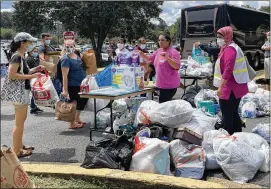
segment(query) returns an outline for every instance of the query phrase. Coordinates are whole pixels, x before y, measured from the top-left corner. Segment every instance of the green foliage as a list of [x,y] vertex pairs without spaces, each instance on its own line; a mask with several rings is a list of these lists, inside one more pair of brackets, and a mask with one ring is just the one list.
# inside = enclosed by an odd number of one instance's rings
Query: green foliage
[[1,26],[1,39],[12,39],[15,35],[16,33],[13,29],[9,28],[2,28]]
[[270,13],[270,6],[261,6],[259,10],[265,12]]
[[42,33],[44,28],[54,29],[52,28],[54,28],[53,21],[54,20],[51,20],[49,16],[51,8],[49,2],[45,1],[14,1],[13,5],[14,11],[13,16],[13,20],[16,31],[21,32],[27,32],[31,34],[31,35],[38,36]]
[[150,19],[158,17],[161,11],[159,7],[163,3],[158,1],[114,1],[110,2],[106,1],[68,1],[47,2],[55,9],[51,11],[49,16],[62,22],[65,28],[78,33],[81,37],[90,38],[97,58],[97,63],[99,65],[101,49],[104,41],[108,34],[122,36],[132,39],[138,36],[144,36],[144,32],[150,24]]
[[257,9],[247,4],[245,5],[241,5],[242,7],[255,10]]
[[14,24],[13,21],[12,16],[12,12],[11,12],[3,11],[5,12],[1,12],[1,27],[6,28],[12,28]]

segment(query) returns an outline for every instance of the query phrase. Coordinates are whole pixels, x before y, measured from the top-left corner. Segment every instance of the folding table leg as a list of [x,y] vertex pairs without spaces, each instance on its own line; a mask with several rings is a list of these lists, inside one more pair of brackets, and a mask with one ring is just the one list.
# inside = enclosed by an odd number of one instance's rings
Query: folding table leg
[[110,132],[113,133],[113,114],[112,105],[113,101],[111,99],[110,102],[110,125],[111,129]]
[[[93,129],[95,132],[97,129],[97,117],[96,102],[96,98],[94,98],[94,128],[92,128],[94,129],[90,128],[90,141],[92,141],[92,133]],[[89,100],[91,100],[90,98]]]

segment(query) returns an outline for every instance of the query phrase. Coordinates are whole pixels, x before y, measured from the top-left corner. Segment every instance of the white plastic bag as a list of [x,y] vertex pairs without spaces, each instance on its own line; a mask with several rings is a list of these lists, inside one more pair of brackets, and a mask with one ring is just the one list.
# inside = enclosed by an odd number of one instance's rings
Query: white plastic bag
[[258,88],[255,93],[255,94],[259,94],[263,95],[266,100],[270,101],[270,91],[262,89],[263,88]]
[[216,93],[216,91],[208,89],[203,89],[195,96],[194,101],[195,105],[198,109],[199,105],[198,103],[199,101],[208,100],[215,100],[217,104],[218,102],[219,104],[219,99]]
[[262,123],[258,124],[254,129],[253,127],[252,133],[258,134],[259,135],[265,139],[269,144],[270,142],[270,125],[269,123],[265,124],[260,124]]
[[[164,141],[162,141],[156,138],[153,138],[139,137],[139,141],[143,147],[132,156],[132,160],[130,166],[130,171],[136,171],[141,172],[158,174],[167,175],[171,175],[170,170],[170,161],[169,150],[170,144]],[[138,145],[137,143],[134,145]]]
[[256,104],[254,102],[250,101],[251,102],[246,102],[243,106],[241,112],[242,117],[245,118],[255,118],[257,113],[256,107],[257,108]]
[[143,114],[148,115],[150,111],[156,109],[159,105],[159,103],[155,101],[149,100],[145,100],[147,101],[142,102],[137,112],[134,123],[134,127],[138,127],[136,126],[140,123],[144,123],[142,122],[147,119],[146,118]]
[[49,75],[45,74],[47,75],[41,75],[40,77],[31,79],[30,81],[31,89],[35,103],[36,105],[41,106],[47,106],[51,107],[55,106],[56,102],[60,101],[57,93],[55,89],[51,79]]
[[120,113],[122,115],[127,109],[127,104],[125,100],[126,99],[118,99],[120,100],[115,100],[112,104],[112,108],[114,113]]
[[214,127],[218,119],[219,118],[214,117],[210,117],[205,114],[202,110],[198,109],[193,112],[191,120],[189,122],[181,124],[175,127],[176,128],[180,129],[181,128],[185,128],[185,127],[191,130],[200,135],[202,135],[207,131],[209,131],[215,129]]
[[205,169],[205,153],[202,147],[195,145],[191,144],[187,144],[187,143],[180,140],[172,140],[170,144],[170,154],[174,163],[175,167],[175,173],[174,175],[176,176],[195,179],[201,179],[203,176]]
[[254,148],[255,149],[260,151],[264,153],[265,157],[265,160],[262,165],[260,169],[260,171],[264,172],[268,172],[270,169],[270,158],[269,156],[270,152],[269,145],[265,139],[258,135],[253,133],[239,132],[240,133],[235,133],[231,136],[233,136],[237,137],[237,140],[240,140],[248,144]]
[[225,137],[228,135],[229,135],[227,131],[223,129],[218,129],[220,130],[214,130],[208,131],[203,134],[202,148],[203,148],[206,154],[206,170],[211,170],[220,169],[220,167],[218,163],[217,162],[216,157],[214,153],[213,146],[213,140],[218,137]]
[[258,86],[253,79],[252,81],[248,82],[248,86],[249,92],[251,92],[255,93],[257,91],[258,87]]
[[253,178],[259,169],[262,165],[264,161],[265,157],[263,153],[255,149],[248,144],[242,141],[238,140],[234,137],[221,137],[213,139],[213,145],[214,153],[217,159],[218,164],[220,165],[226,175],[233,181],[242,183],[247,182]]
[[134,111],[131,110],[131,111],[126,110],[124,114],[119,118],[115,118],[117,119],[113,122],[113,128],[115,135],[117,132],[118,129],[119,131],[119,127],[124,125],[128,125],[133,126],[133,122],[135,118],[135,114],[136,115]]
[[156,108],[149,113],[148,116],[151,122],[156,122],[169,126],[176,126],[183,123],[189,122],[192,116],[194,110],[191,105],[191,104],[186,101],[182,100],[173,100],[171,101],[165,102],[158,105],[158,108]]
[[[88,103],[86,105],[84,109],[84,111],[94,111],[94,99],[88,99]],[[103,99],[96,99],[96,111],[99,111],[100,110],[106,106]]]
[[84,93],[82,94],[87,94],[92,90],[94,90],[99,89],[98,85],[94,76],[88,75],[87,75],[85,79],[81,82],[80,88],[80,92]]

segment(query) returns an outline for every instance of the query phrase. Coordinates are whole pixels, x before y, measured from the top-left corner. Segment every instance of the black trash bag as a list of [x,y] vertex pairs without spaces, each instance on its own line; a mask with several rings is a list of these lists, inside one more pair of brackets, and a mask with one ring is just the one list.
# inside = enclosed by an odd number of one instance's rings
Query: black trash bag
[[132,141],[129,141],[128,137],[124,135],[117,139],[110,139],[104,138],[100,140],[95,142],[91,141],[89,145],[86,148],[86,155],[84,161],[81,166],[81,167],[86,168],[101,168],[120,169],[129,170],[130,164],[132,157],[133,149],[133,145]]
[[194,99],[195,97],[202,88],[203,87],[198,86],[197,88],[196,85],[191,86],[187,87],[186,93],[183,98],[183,100],[184,100],[188,101],[191,105],[192,107],[196,107],[194,101]]

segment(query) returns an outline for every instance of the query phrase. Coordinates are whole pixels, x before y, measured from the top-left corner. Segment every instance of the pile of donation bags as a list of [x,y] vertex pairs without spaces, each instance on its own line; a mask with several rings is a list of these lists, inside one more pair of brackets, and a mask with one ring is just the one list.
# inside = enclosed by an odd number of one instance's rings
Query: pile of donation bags
[[182,62],[180,67],[179,72],[178,70],[180,76],[196,76],[194,77],[201,76],[206,76],[210,77],[212,75],[213,71],[213,64],[211,62],[207,62],[203,64],[202,64],[194,59],[193,59],[189,56],[186,62]]
[[[127,104],[130,100],[122,99],[115,102],[115,108],[114,135],[105,135],[103,139],[97,141],[93,141],[87,146],[85,160],[81,166],[85,168],[106,168],[119,169],[142,172],[197,179],[202,179],[205,171],[206,170],[222,169],[227,176],[232,180],[238,182],[247,182],[253,178],[258,171],[265,172],[269,172],[269,145],[267,141],[271,137],[267,133],[266,127],[259,125],[253,129],[253,133],[234,133],[231,137],[224,129],[215,130],[215,125],[218,119],[217,117],[208,116],[202,109],[194,109],[187,101],[181,100],[175,100],[159,104],[159,103],[149,100],[144,100],[137,109],[132,110]],[[120,111],[125,112],[121,115],[117,115]]]

